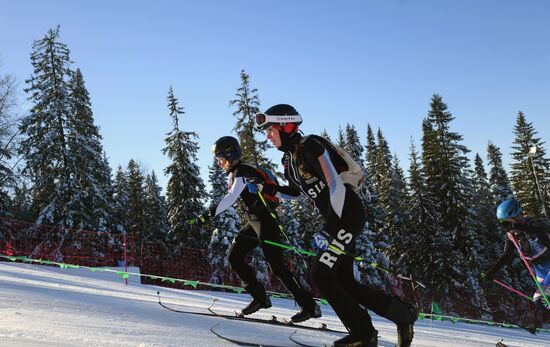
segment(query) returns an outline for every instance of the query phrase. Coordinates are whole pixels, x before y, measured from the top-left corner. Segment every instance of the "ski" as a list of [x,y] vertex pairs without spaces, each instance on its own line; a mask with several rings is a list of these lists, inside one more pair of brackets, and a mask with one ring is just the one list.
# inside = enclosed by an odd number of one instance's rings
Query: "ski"
[[221,318],[231,320],[238,320],[263,324],[267,324],[284,327],[290,327],[300,329],[318,331],[323,331],[335,333],[348,333],[346,332],[329,328],[323,323],[317,327],[298,324],[295,324],[290,321],[285,322],[280,320],[275,316],[273,316],[269,319],[240,316],[236,312],[234,315],[222,314],[218,313],[211,308],[217,300],[216,298],[208,309],[209,312],[198,312],[194,311],[180,310],[167,306],[161,302],[159,293],[157,292],[160,306],[168,310],[173,312],[187,314]]
[[240,346],[265,347],[282,347],[284,346],[277,345],[265,344],[254,342],[250,342],[233,338],[228,337],[223,335],[216,331],[215,332],[215,328],[220,324],[216,324],[210,328],[210,331],[218,337],[226,341],[236,344]]
[[319,345],[313,345],[304,343],[299,341],[294,338],[294,336],[297,332],[298,331],[294,331],[289,337],[290,340],[294,343],[300,346],[305,347],[325,347],[329,346],[327,344]]

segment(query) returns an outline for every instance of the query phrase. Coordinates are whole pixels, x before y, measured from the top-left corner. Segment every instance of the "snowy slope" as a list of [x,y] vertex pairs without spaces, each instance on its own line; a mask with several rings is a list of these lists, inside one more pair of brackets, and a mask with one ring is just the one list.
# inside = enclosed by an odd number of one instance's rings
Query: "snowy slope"
[[[204,312],[214,298],[220,298],[214,307],[221,313],[231,313],[247,304],[249,299],[247,295],[192,290],[188,291],[141,285],[132,281],[126,286],[122,280],[112,273],[94,272],[83,269],[64,269],[35,265],[0,262],[0,346],[227,346],[235,346],[214,336],[209,329],[218,323],[217,331],[230,336],[247,340],[284,346],[297,346],[287,338],[296,329],[239,321],[231,321],[219,318],[174,313],[159,307],[156,292],[160,291],[164,303],[178,309]],[[420,321],[416,325],[416,335],[412,346],[493,346],[502,339],[509,346],[550,346],[550,333],[540,333],[535,336],[518,329],[509,329],[459,323]],[[306,343],[317,345],[329,344],[342,335],[320,331],[298,330],[295,337]],[[396,340],[395,325],[375,315],[373,321],[380,334],[379,346],[394,346]],[[288,318],[297,310],[291,300],[273,299],[274,307],[254,315],[258,317],[269,317],[275,315]],[[310,326],[323,322],[333,329],[344,329],[331,309],[323,306],[323,319],[309,321]]]

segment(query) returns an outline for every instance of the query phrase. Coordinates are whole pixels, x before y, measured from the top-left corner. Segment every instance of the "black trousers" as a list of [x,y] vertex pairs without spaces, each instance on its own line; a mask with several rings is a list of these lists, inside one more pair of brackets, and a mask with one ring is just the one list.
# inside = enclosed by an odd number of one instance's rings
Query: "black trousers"
[[[388,311],[392,297],[382,291],[373,289],[361,284],[355,279],[353,271],[353,258],[328,249],[318,253],[313,269],[313,280],[315,284],[330,304],[342,322],[350,331],[352,335],[368,338],[373,334],[374,330],[367,308],[382,316],[388,318]],[[350,188],[346,186],[346,197],[342,215],[336,232],[328,242],[350,253],[355,253],[355,241],[357,236],[363,229],[366,220],[366,216],[363,205],[360,199]]]
[[241,230],[237,236],[233,241],[229,256],[229,261],[232,268],[242,280],[245,288],[256,298],[255,290],[265,293],[265,290],[256,277],[256,272],[246,261],[246,256],[259,245],[262,249],[266,260],[271,270],[281,281],[294,297],[298,305],[308,310],[313,310],[315,303],[311,293],[302,286],[284,262],[283,253],[283,249],[272,245],[261,243],[257,240],[269,240],[275,242],[280,242],[280,231],[278,226],[274,219],[266,212],[253,215],[249,214],[249,218],[248,222]]

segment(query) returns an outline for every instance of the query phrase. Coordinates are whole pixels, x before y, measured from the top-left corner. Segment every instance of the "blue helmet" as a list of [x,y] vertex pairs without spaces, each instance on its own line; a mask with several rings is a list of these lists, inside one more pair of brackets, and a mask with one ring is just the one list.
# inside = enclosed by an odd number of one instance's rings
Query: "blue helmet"
[[523,213],[522,208],[516,198],[510,198],[503,201],[497,208],[496,215],[499,220],[503,220],[509,218],[514,218]]

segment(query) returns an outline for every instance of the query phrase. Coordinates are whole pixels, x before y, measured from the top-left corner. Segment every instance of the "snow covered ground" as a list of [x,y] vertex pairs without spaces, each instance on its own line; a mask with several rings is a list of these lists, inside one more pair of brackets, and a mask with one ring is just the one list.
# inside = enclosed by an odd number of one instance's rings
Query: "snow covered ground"
[[[232,346],[233,344],[220,339],[210,332],[210,327],[219,324],[216,329],[221,333],[236,338],[282,346],[297,346],[287,337],[296,329],[219,318],[175,313],[158,306],[157,290],[161,292],[162,302],[177,309],[204,312],[215,297],[219,299],[214,308],[221,313],[230,313],[243,307],[249,300],[248,295],[206,291],[169,289],[162,287],[140,285],[133,276],[128,286],[113,273],[95,272],[84,269],[61,269],[54,267],[6,262],[0,261],[0,346],[161,346]],[[502,339],[507,346],[523,346],[527,347],[550,346],[550,333],[540,333],[535,336],[519,329],[510,329],[460,323],[424,321],[416,323],[414,346],[493,346]],[[297,330],[296,338],[306,343],[321,346],[329,343],[343,335],[321,331]],[[373,322],[379,333],[379,346],[387,347],[395,345],[396,338],[395,325],[374,315]],[[257,313],[254,317],[290,317],[296,310],[293,301],[284,299],[273,299],[273,308]],[[314,326],[322,322],[334,329],[344,329],[330,307],[323,306],[323,318],[306,322]]]

